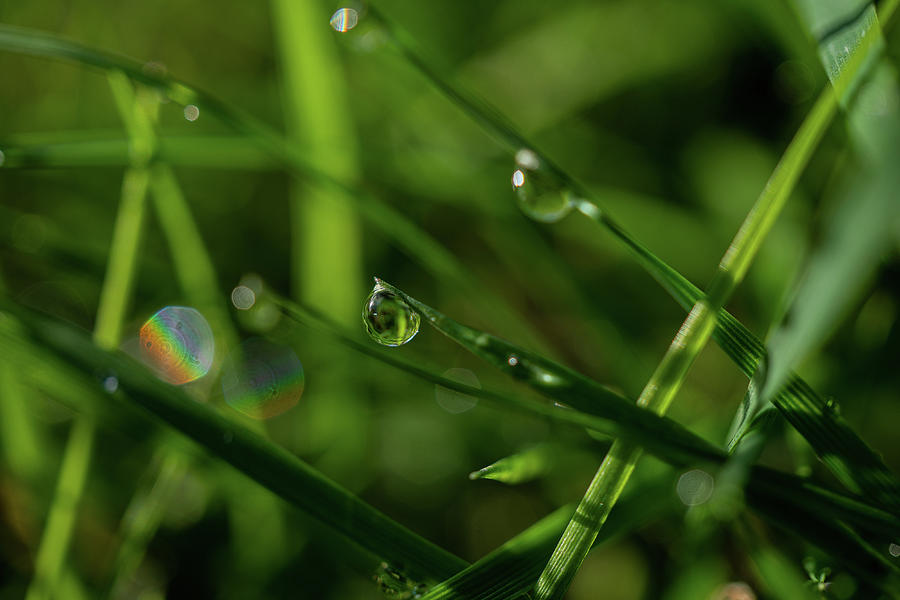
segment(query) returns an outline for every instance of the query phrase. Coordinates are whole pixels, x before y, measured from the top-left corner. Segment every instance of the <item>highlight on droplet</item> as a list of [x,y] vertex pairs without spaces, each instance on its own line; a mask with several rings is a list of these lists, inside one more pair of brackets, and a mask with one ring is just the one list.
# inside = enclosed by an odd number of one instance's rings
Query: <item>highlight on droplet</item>
[[214,355],[214,337],[209,324],[199,311],[191,307],[169,306],[160,310],[144,323],[140,330],[141,359],[163,380],[176,385],[181,385],[198,379],[207,374],[212,364]]
[[332,16],[330,20],[330,24],[333,29],[338,32],[345,33],[354,28],[358,23],[359,16],[358,11],[352,8],[339,8]]
[[294,352],[288,347],[277,344],[261,338],[250,338],[244,342],[227,357],[223,366],[222,387],[226,403],[232,408],[249,417],[256,419],[267,419],[281,414],[296,405],[303,392],[305,385],[305,376],[301,362]]

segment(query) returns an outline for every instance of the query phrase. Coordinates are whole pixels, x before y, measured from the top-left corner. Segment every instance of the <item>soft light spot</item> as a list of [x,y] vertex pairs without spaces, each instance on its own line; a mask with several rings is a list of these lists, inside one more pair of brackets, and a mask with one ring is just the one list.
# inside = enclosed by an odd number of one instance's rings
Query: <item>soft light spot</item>
[[517,366],[519,363],[519,359],[514,355],[510,355],[507,362],[511,366]]
[[256,298],[256,294],[250,287],[243,285],[239,285],[234,288],[231,294],[231,300],[233,305],[239,310],[249,310],[255,304]]
[[[477,398],[461,392],[444,387],[440,385],[435,385],[435,399],[439,406],[446,411],[452,414],[457,414],[465,412],[475,407],[478,402]],[[462,368],[451,368],[444,372],[444,377],[463,384],[480,389],[482,387],[478,378],[472,371]]]
[[683,473],[676,484],[676,491],[680,499],[685,505],[692,506],[699,505],[707,502],[713,493],[714,485],[714,479],[710,474],[702,470],[696,469]]
[[889,546],[889,554],[893,557],[900,557],[900,545],[899,545],[895,543],[891,543]]
[[757,597],[750,586],[743,582],[731,582],[717,589],[710,600],[756,600]]
[[289,347],[276,344],[260,338],[251,338],[243,343],[227,357],[223,366],[222,386],[226,404],[245,415],[255,419],[265,419],[279,415],[296,405],[303,392],[305,385],[305,375],[301,362]]
[[330,20],[330,24],[333,29],[338,32],[345,33],[351,30],[358,24],[359,14],[354,8],[339,8],[332,16]]
[[512,182],[513,187],[517,188],[522,186],[525,180],[523,171],[518,169],[513,172],[511,183]]
[[118,379],[114,376],[107,376],[103,381],[103,386],[104,390],[108,393],[113,393],[117,391],[119,384]]
[[198,107],[194,104],[190,104],[184,107],[184,118],[190,122],[196,121],[199,117],[200,111]]

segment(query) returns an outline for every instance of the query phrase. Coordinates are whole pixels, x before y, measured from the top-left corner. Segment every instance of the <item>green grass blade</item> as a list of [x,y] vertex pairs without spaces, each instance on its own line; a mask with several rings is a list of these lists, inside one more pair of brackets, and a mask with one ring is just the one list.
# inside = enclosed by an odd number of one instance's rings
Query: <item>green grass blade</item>
[[[581,410],[567,410],[512,394],[504,394],[472,386],[441,376],[430,370],[396,357],[394,353],[378,350],[373,345],[359,342],[313,308],[288,301],[269,292],[268,296],[291,318],[335,337],[342,343],[355,350],[424,380],[486,401],[494,405],[568,424],[586,428],[610,435],[633,436],[664,461],[681,466],[702,462],[723,460],[725,453],[675,422],[640,409],[616,395],[609,396],[609,390],[583,376],[575,374],[582,382],[558,379],[559,385],[548,385],[548,376],[566,375],[573,372],[546,359],[520,349],[491,335],[458,324],[434,310],[404,294],[409,301],[416,302],[417,310],[426,309],[431,316],[440,315],[440,323],[451,333],[450,337],[459,334],[489,340],[494,347],[514,351],[523,368],[535,368],[538,363],[542,365],[540,373],[534,370],[534,379],[540,383],[536,390],[552,399],[569,402],[574,407],[578,405]],[[509,368],[507,353],[484,355],[487,362]],[[561,386],[569,386],[570,394],[563,393]],[[399,289],[390,287],[398,293],[403,294]],[[604,390],[598,394],[593,388]],[[577,395],[571,390],[580,389]]]
[[[661,450],[663,445],[668,445],[671,452],[683,448],[685,459],[690,453],[695,461],[708,453],[718,456],[719,451],[672,420],[660,417],[629,402],[621,395],[573,370],[535,353],[528,351],[485,332],[460,324],[388,283],[377,279],[380,285],[401,297],[433,327],[477,356],[547,397],[589,415],[595,415],[612,422],[612,426],[628,432],[628,436],[637,438]],[[549,414],[558,413],[558,418],[573,422],[583,417],[565,409],[545,407]],[[449,387],[478,396],[477,392],[464,389],[459,384]],[[606,433],[610,430],[610,424],[596,430]],[[668,456],[669,460],[684,460],[680,457]],[[521,399],[507,402],[521,403]]]
[[[820,458],[850,490],[869,490],[896,486],[897,479],[884,465],[879,455],[866,445],[842,418],[828,409],[824,399],[799,377],[791,374],[787,384],[771,401],[781,413],[807,440]],[[450,82],[422,59],[411,36],[377,11],[374,17],[385,23],[394,43],[419,71],[453,102],[504,143],[512,153],[522,147],[536,148],[491,106]],[[590,202],[581,206],[583,212],[602,226],[631,251],[640,264],[688,311],[702,296],[702,292],[679,273],[647,249],[610,216]],[[725,310],[720,309],[713,338],[748,377],[752,377],[765,352],[763,343]],[[834,93],[826,88],[820,95],[800,130],[805,134],[807,150],[811,150],[835,116],[838,104]],[[900,1],[890,0],[880,7],[879,14],[883,27],[889,27]],[[585,198],[592,198],[591,193],[560,169],[556,172],[578,194]],[[538,155],[542,162],[553,166],[549,157]]]
[[[820,55],[843,106],[850,111],[851,139],[863,153],[867,168],[853,178],[845,188],[845,199],[833,216],[823,242],[811,258],[805,274],[795,292],[789,322],[775,329],[768,344],[769,360],[754,382],[734,428],[734,442],[744,435],[751,420],[782,389],[791,387],[790,369],[822,343],[873,271],[880,253],[892,240],[891,226],[900,216],[894,193],[900,182],[896,170],[884,158],[900,149],[900,113],[895,109],[875,116],[859,105],[888,94],[896,94],[897,78],[889,68],[882,66],[872,74],[873,67],[884,50],[883,38],[871,3],[861,13],[848,5],[817,4],[797,0],[797,5],[809,28],[820,41]],[[836,473],[849,489],[866,495],[879,504],[895,509],[900,508],[900,484],[869,449],[845,442],[843,452],[835,452],[827,459],[841,465]],[[831,405],[826,405],[822,421],[837,412]],[[851,97],[857,89],[859,98]]]
[[489,479],[512,485],[527,482],[539,478],[552,471],[561,458],[562,450],[558,444],[548,443],[543,443],[503,458],[485,467],[469,474],[469,479]]
[[[102,287],[94,332],[94,341],[103,348],[116,348],[121,336],[121,328],[133,287],[145,210],[145,204],[149,175],[146,165],[152,145],[152,134],[149,119],[143,109],[132,104],[127,111],[135,116],[128,123],[136,151],[134,160],[142,162],[127,170],[123,181],[121,201],[114,228],[106,276]],[[27,600],[41,600],[55,595],[65,556],[71,537],[77,510],[85,486],[95,434],[95,423],[91,417],[80,417],[75,421],[66,447],[56,490],[35,561],[35,575],[26,595]],[[130,93],[130,83],[124,76],[111,71],[109,81],[115,97],[120,103]]]
[[[402,566],[415,576],[434,581],[446,579],[466,566],[465,562],[432,544],[384,515],[282,448],[275,445],[243,426],[232,422],[206,405],[194,401],[182,390],[162,382],[144,367],[126,355],[102,350],[71,327],[29,314],[9,303],[0,302],[4,309],[19,319],[31,341],[65,360],[89,377],[91,373],[111,371],[117,373],[121,391],[109,396],[111,406],[138,407],[172,427],[283,498],[382,560]],[[13,344],[22,334],[0,326],[0,344]]]

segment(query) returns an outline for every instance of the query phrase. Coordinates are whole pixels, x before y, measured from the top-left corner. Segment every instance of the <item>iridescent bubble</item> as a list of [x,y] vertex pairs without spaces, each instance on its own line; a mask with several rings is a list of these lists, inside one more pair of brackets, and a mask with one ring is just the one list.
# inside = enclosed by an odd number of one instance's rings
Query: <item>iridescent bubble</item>
[[[465,412],[475,407],[478,402],[477,398],[469,395],[440,385],[435,385],[435,399],[439,406],[449,413],[456,414]],[[457,382],[481,389],[481,385],[475,373],[467,369],[461,368],[452,368],[443,373],[444,377]]]
[[366,300],[363,309],[362,317],[368,333],[376,342],[388,346],[399,346],[407,343],[418,333],[420,320],[419,314],[410,308],[408,304],[396,294],[386,289],[380,285],[376,285]]
[[295,405],[303,393],[305,382],[304,372],[301,362],[290,348],[276,344],[260,338],[250,338],[228,356],[223,367],[222,386],[226,404],[245,415],[255,419],[266,419],[283,413]]
[[179,385],[193,381],[207,374],[212,364],[214,355],[214,340],[212,331],[206,319],[195,309],[188,307],[170,306],[162,309],[153,315],[140,329],[141,354],[144,360],[157,374],[160,378],[172,384]]
[[574,205],[575,198],[559,177],[541,162],[536,153],[529,149],[521,149],[515,154],[516,169],[513,173],[511,180],[519,208],[528,216],[534,220],[550,223],[560,220],[570,212]]
[[196,105],[190,104],[185,106],[183,112],[184,118],[190,122],[196,121],[199,117],[200,111]]
[[694,506],[702,504],[708,501],[712,495],[714,488],[714,478],[708,473],[702,470],[695,469],[686,472],[680,476],[676,486],[676,491],[679,497],[684,504],[690,506]]
[[358,24],[359,14],[354,8],[339,8],[332,16],[330,20],[330,24],[333,29],[338,32],[345,33],[351,30]]

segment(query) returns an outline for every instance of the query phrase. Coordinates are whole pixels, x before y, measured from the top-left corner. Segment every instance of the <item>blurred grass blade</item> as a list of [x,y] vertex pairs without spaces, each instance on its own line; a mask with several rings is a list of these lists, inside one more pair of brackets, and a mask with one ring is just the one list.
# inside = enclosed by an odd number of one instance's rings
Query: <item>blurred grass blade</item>
[[[791,374],[786,385],[771,401],[787,420],[806,438],[818,456],[850,490],[892,489],[897,483],[896,478],[885,466],[882,460],[850,427],[848,423],[828,409],[825,401],[799,377]],[[430,81],[455,104],[472,116],[474,120],[505,142],[509,151],[514,152],[522,147],[537,149],[493,108],[473,95],[460,89],[423,60],[411,36],[380,12],[376,10],[372,15],[384,24],[403,55]],[[688,311],[702,296],[702,292],[685,278],[630,235],[625,229],[592,202],[582,204],[582,212],[603,226],[617,239],[630,249],[640,264]],[[762,342],[724,309],[720,309],[713,337],[748,377],[752,376],[765,352]],[[794,156],[802,159],[812,151],[836,114],[837,104],[835,94],[827,88],[819,96],[803,123],[797,137],[805,140],[804,148]],[[879,14],[883,28],[889,27],[900,1],[889,0],[880,7]],[[592,194],[555,165],[556,172],[581,198],[593,198]],[[793,187],[795,181],[779,181],[785,190]],[[549,158],[538,153],[541,161],[549,165],[555,164]],[[790,174],[792,169],[781,169],[781,174]],[[805,418],[810,414],[815,416],[812,420]]]
[[527,591],[534,577],[551,551],[554,543],[571,514],[572,506],[564,506],[545,517],[472,565],[433,587],[423,596],[421,600],[449,600],[453,599],[482,600],[505,598],[515,598]]
[[[421,600],[506,600],[525,597],[543,567],[573,510],[573,506],[569,505],[560,508],[454,576],[434,586],[423,596]],[[610,520],[609,525],[596,540],[595,545],[610,542],[669,512],[677,509],[671,489],[669,474],[650,479],[635,488],[622,502],[621,509]]]
[[[119,209],[117,214],[110,249],[108,267],[101,291],[94,332],[94,341],[100,346],[108,349],[117,347],[121,337],[121,328],[133,288],[138,257],[138,251],[144,220],[149,173],[146,165],[152,152],[153,137],[151,124],[156,104],[146,107],[131,103],[131,83],[120,72],[112,71],[108,74],[110,85],[117,103],[129,105],[126,112],[133,117],[125,121],[132,138],[135,164],[125,172]],[[65,449],[57,486],[35,561],[35,574],[26,596],[26,600],[39,600],[55,596],[66,553],[69,546],[77,510],[86,482],[95,435],[95,423],[91,417],[81,416],[75,420]]]
[[485,467],[471,473],[468,479],[490,479],[511,485],[527,482],[539,478],[553,470],[559,460],[562,450],[558,444],[548,443],[543,443],[503,458]]
[[[883,39],[871,4],[861,13],[849,6],[814,3],[797,0],[797,5],[809,28],[820,41],[820,54],[832,83],[849,113],[851,139],[861,155],[862,167],[841,189],[844,198],[832,216],[822,243],[812,256],[794,295],[792,307],[783,324],[772,333],[768,345],[769,359],[751,384],[747,400],[733,430],[735,441],[745,434],[750,421],[785,384],[791,369],[823,342],[828,333],[833,330],[877,265],[879,255],[892,242],[892,226],[900,220],[900,206],[896,201],[896,190],[900,183],[900,175],[887,158],[900,150],[900,113],[897,109],[898,81],[893,69],[886,65],[873,67],[883,53]],[[839,460],[855,468],[855,478],[840,478],[853,492],[865,494],[880,505],[900,509],[900,482],[867,454],[849,446]],[[827,403],[825,413],[838,413],[835,405]],[[852,97],[853,90],[858,90],[857,98]],[[893,103],[884,98],[895,98]]]
[[[518,398],[493,395],[493,398],[512,406],[530,406],[530,410],[537,411],[571,423],[585,423],[587,415],[594,415],[608,422],[589,421],[597,425],[586,425],[605,434],[616,429],[663,454],[665,460],[681,462],[722,456],[720,451],[672,420],[654,414],[638,407],[610,389],[562,365],[489,334],[460,324],[388,283],[377,279],[378,284],[401,297],[429,323],[439,331],[477,356],[547,397],[575,409],[574,411],[524,401]],[[441,381],[444,386],[478,397],[492,397],[486,391],[461,384],[447,385]],[[433,381],[434,375],[422,371],[423,376]]]
[[[466,566],[465,562],[432,544],[384,515],[282,448],[269,442],[257,434],[217,413],[208,406],[194,401],[182,390],[162,382],[144,367],[126,355],[104,351],[77,332],[65,325],[29,314],[12,304],[1,302],[0,306],[18,318],[32,342],[53,352],[86,374],[110,371],[117,373],[121,391],[109,396],[111,400],[129,407],[140,407],[207,449],[213,456],[217,456],[379,558],[395,565],[400,565],[417,576],[434,581],[446,579]],[[13,343],[20,334],[3,323],[0,327],[0,344]]]
[[[590,428],[599,431],[607,431],[611,428],[607,421],[591,416],[598,413],[597,407],[588,402],[583,404],[582,411],[553,408],[546,405],[527,402],[516,396],[503,395],[448,379],[397,358],[394,353],[377,350],[370,345],[364,344],[343,333],[340,328],[313,310],[275,296],[270,291],[269,295],[292,318],[335,337],[350,348],[430,382],[500,405],[543,415],[553,420]],[[900,517],[863,502],[814,485],[797,477],[754,466],[748,476],[750,485],[778,498],[783,502],[794,502],[802,506],[809,506],[872,532],[886,531],[900,533]],[[664,436],[665,427],[660,426],[658,435],[643,438],[650,444],[645,449],[652,450],[661,459],[677,466],[688,466],[704,462],[724,462],[725,454],[689,432],[677,445]],[[466,328],[382,281],[382,285],[402,295],[430,323],[456,341],[456,327],[467,331],[462,336],[481,340],[487,334]],[[667,423],[671,420],[640,409],[629,401],[624,405],[648,419],[645,426],[655,429],[654,421]],[[495,362],[487,357],[488,362]]]
[[244,135],[299,176],[314,184],[327,186],[350,201],[363,217],[382,230],[413,259],[441,280],[469,291],[473,297],[480,297],[493,317],[512,328],[536,339],[541,339],[528,324],[528,319],[512,319],[504,302],[486,286],[478,284],[453,254],[401,213],[373,195],[355,187],[350,183],[312,166],[308,149],[289,140],[261,121],[210,94],[161,73],[129,58],[96,49],[43,32],[0,24],[0,50],[50,58],[68,60],[110,71],[120,71],[135,81],[156,89],[180,105],[196,104],[205,112],[218,118],[234,131]]

